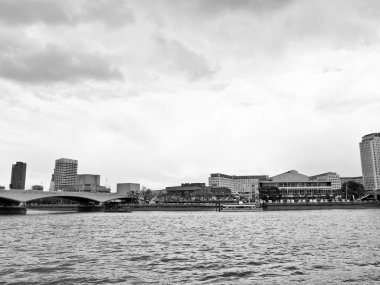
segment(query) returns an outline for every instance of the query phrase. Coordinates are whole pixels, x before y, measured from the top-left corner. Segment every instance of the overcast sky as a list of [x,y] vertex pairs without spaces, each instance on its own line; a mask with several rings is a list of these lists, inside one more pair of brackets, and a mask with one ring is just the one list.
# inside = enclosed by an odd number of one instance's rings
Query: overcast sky
[[380,1],[346,0],[311,1],[240,0],[102,1],[0,0],[0,185],[9,186],[12,164],[19,160],[27,163],[27,186],[41,183],[48,188],[56,159],[64,157],[79,160],[79,173],[100,174],[103,186],[107,182],[115,192],[117,182],[137,182],[154,190],[187,182],[207,182],[209,174],[217,172],[239,175],[267,174],[271,176],[293,169],[309,176],[333,170],[342,176],[361,176],[359,145],[362,135],[380,131]]

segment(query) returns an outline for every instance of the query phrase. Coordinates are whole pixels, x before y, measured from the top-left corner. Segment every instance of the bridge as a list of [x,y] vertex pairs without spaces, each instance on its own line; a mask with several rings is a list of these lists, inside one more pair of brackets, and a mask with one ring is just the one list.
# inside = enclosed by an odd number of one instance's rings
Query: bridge
[[0,190],[0,204],[16,204],[16,203],[20,206],[25,206],[26,203],[36,201],[41,199],[50,198],[65,198],[79,203],[80,204],[95,204],[102,205],[106,202],[117,200],[131,201],[131,196],[126,194],[109,193],[93,192],[75,192],[53,191],[44,191],[22,190]]

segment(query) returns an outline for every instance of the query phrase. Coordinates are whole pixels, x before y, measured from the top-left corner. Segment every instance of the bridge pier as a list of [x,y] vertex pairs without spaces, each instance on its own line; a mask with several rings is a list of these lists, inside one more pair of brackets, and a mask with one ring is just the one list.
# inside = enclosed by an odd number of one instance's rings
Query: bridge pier
[[78,207],[78,212],[100,212],[104,211],[104,207],[103,203],[100,203],[97,205],[90,203],[92,204],[88,203],[90,204],[79,204]]

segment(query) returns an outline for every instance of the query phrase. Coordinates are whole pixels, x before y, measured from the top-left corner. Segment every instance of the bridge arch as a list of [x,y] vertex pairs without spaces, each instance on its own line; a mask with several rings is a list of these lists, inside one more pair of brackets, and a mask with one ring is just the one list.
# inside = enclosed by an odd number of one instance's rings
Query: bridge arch
[[51,191],[13,190],[0,190],[0,199],[6,199],[11,200],[15,202],[28,202],[35,201],[41,199],[52,198],[52,197],[68,199],[75,201],[84,202],[88,203],[91,202],[98,203],[102,203],[118,199],[131,200],[132,198],[128,195],[122,195],[114,193],[85,192],[71,192],[55,191]]
[[26,203],[33,203],[34,201],[47,200],[52,198],[65,199],[70,200],[76,202],[80,204],[85,203],[89,203],[91,202],[96,203],[100,203],[99,201],[92,199],[83,197],[73,196],[52,196],[50,197],[45,197],[33,198],[29,200],[25,200]]

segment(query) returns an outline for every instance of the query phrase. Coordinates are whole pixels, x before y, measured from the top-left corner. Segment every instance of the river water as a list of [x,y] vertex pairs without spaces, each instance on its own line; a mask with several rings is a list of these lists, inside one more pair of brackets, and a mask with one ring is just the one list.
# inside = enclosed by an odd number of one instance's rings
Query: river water
[[23,216],[0,216],[0,284],[213,284],[380,284],[380,209],[364,209],[360,210],[330,210],[238,213],[200,212],[158,212],[49,214],[45,212],[31,212]]

